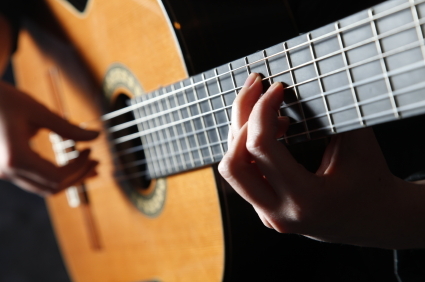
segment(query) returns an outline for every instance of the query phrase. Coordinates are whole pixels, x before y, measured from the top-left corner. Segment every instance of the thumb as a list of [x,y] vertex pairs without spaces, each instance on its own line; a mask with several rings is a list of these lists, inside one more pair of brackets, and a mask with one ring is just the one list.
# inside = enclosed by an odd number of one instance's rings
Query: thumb
[[77,141],[86,141],[94,139],[99,136],[99,132],[90,130],[86,130],[69,122],[55,114],[48,109],[44,107],[40,107],[37,115],[32,115],[36,118],[33,121],[37,126],[49,129],[61,136],[65,138],[70,139]]

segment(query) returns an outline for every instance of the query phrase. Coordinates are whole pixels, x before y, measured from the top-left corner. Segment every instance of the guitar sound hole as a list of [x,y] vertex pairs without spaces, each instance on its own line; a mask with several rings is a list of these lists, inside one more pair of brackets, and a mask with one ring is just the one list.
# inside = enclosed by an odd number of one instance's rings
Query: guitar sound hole
[[[149,188],[151,182],[146,174],[147,168],[145,161],[145,155],[142,146],[141,138],[134,138],[134,139],[114,145],[114,151],[115,149],[114,157],[116,164],[118,175],[118,180],[125,183],[135,190],[145,190]],[[133,126],[111,133],[112,142],[118,138],[130,135],[139,132],[137,125],[133,125]],[[110,120],[110,125],[111,127],[135,120],[135,118],[132,111],[131,111]],[[127,107],[130,99],[126,94],[119,94],[114,102],[113,110],[118,110]]]

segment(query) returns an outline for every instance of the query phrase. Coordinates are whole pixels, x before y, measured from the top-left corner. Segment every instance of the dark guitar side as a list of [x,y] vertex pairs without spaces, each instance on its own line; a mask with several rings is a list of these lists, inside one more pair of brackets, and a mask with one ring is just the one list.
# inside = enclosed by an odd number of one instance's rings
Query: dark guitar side
[[[82,144],[77,148],[92,147],[95,158],[101,158],[100,177],[87,181],[90,203],[76,209],[69,208],[64,193],[47,200],[71,277],[76,281],[235,281],[307,281],[322,277],[331,281],[392,281],[392,253],[388,251],[325,244],[294,235],[283,235],[267,229],[263,226],[251,207],[232,191],[217,173],[216,167],[197,170],[167,178],[169,194],[163,214],[156,218],[147,218],[133,207],[114,180],[112,159],[107,152],[107,139],[103,136],[92,144]],[[56,23],[75,47],[71,48],[69,43],[54,45],[49,36],[35,28],[21,34],[21,47],[15,59],[18,82],[23,89],[41,99],[51,108],[58,112],[57,95],[65,97],[66,113],[71,121],[78,123],[96,119],[102,114],[98,106],[101,82],[111,63],[120,62],[130,67],[147,91],[176,81],[280,42],[373,5],[381,1],[286,1],[282,0],[264,1],[229,1],[163,0],[164,5],[176,32],[185,61],[181,60],[170,35],[166,21],[157,14],[160,10],[156,0],[125,1],[123,5],[107,3],[102,6],[101,1],[89,1],[89,9],[95,9],[101,16],[90,22],[90,14],[77,18],[61,0],[47,0],[49,9],[55,13]],[[290,147],[292,151],[311,171],[318,165],[326,139]],[[47,157],[53,160],[53,153],[45,131],[34,144]],[[125,27],[119,19],[134,20],[141,17],[140,25]],[[109,57],[95,51],[107,48],[112,50]],[[141,16],[130,9],[137,9],[150,14]],[[136,42],[148,38],[145,43]],[[106,42],[97,42],[103,37]]]

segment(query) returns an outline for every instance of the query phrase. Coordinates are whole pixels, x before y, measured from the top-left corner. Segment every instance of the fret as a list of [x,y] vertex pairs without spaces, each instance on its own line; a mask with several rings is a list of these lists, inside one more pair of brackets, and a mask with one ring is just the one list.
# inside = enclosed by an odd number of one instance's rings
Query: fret
[[[149,116],[153,113],[151,113],[150,105],[148,105],[145,107],[140,108],[136,111],[135,112],[139,114],[140,117],[145,116]],[[140,125],[142,130],[146,130],[147,129],[152,128],[152,122],[151,120],[147,120],[139,124]],[[145,139],[146,139],[144,144],[154,144],[153,136],[150,134],[146,134]],[[150,148],[149,153],[150,157],[155,157],[156,153],[154,148]],[[155,167],[149,169],[153,174],[157,169],[158,164],[153,163],[152,165]],[[143,96],[139,99],[141,99],[141,101],[148,100],[148,96]]]
[[[190,145],[189,141],[187,137],[186,130],[185,126],[182,124],[177,124],[176,126],[179,136],[183,136],[184,137],[180,138],[180,142],[179,142],[183,151],[190,147]],[[188,162],[189,164],[189,168],[191,168],[195,167],[195,165],[192,154],[187,153],[183,153],[183,159],[187,166]],[[183,110],[178,110],[179,121],[183,121],[182,111]],[[184,89],[184,85],[183,82],[180,82],[180,89]],[[178,103],[178,101],[176,101],[179,106],[184,105],[184,99],[181,101],[183,104]],[[177,95],[175,98],[177,99]]]
[[409,2],[411,6],[411,11],[417,35],[417,39],[418,39],[421,45],[420,46],[422,54],[422,59],[425,59],[425,52],[424,35],[423,31],[421,27],[420,22],[419,15],[417,7],[414,2],[416,1],[414,0],[409,0]]
[[[272,85],[274,81],[271,73],[266,52],[266,50],[264,50],[260,53],[262,53],[262,59],[264,62],[266,69],[266,78],[268,81],[269,85]],[[280,112],[278,110],[278,116],[280,116]]]
[[248,76],[252,73],[252,72],[250,68],[250,66],[248,62],[248,58],[246,57],[244,57],[245,68]]
[[[289,72],[291,80],[291,85],[295,85],[296,81],[294,77],[294,74],[292,70],[291,71],[292,67],[291,61],[289,57],[289,53],[287,50],[287,42],[283,43],[283,49],[285,53],[285,57],[289,68]],[[306,122],[305,120],[305,116],[300,102],[298,108],[298,109],[301,114],[301,120],[304,120],[303,124],[304,132],[306,132],[307,138],[307,139],[311,140],[311,137],[308,131],[308,127]],[[294,91],[295,97],[297,101],[301,101],[296,87],[293,87]],[[292,134],[291,129],[293,128],[289,128],[288,131],[288,135]],[[288,90],[287,93],[288,95]]]
[[[173,150],[172,146],[170,142],[166,142],[167,152],[169,157],[168,158],[168,162],[169,160],[170,164],[172,163],[169,168],[170,173],[177,171],[178,165],[176,158],[173,156],[169,156],[172,154]],[[160,105],[160,111],[165,111],[163,110],[167,108],[167,99],[163,99]],[[168,140],[171,138],[170,133],[168,130],[164,129],[163,132],[164,139]],[[162,119],[164,124],[168,124],[169,120],[166,119],[166,116],[162,116]],[[167,89],[163,87],[163,91],[162,95],[166,94],[167,93]]]
[[[159,175],[164,171],[166,166],[163,160],[159,160],[157,161],[158,167],[158,171],[155,171],[155,177]],[[151,133],[152,139],[154,144],[159,144],[157,143],[161,140],[159,134],[159,130],[156,131]],[[156,157],[160,156],[159,157],[163,156],[163,154],[161,146],[154,146],[153,148],[154,148],[155,155]],[[154,117],[156,118],[151,119],[150,125],[154,127],[155,128],[160,128],[161,126],[158,121],[158,117]],[[152,114],[156,113],[158,110],[156,106],[156,102],[155,102],[150,105],[149,109],[151,113]],[[157,96],[157,91],[153,92],[152,93],[152,98],[156,98]]]
[[[151,167],[149,167],[149,173],[150,177],[154,177],[159,174],[160,170],[160,166],[159,162],[156,161],[151,163]],[[153,114],[152,109],[152,105],[147,105],[147,106],[139,109],[139,112],[142,113],[144,112],[145,116],[149,116]],[[151,133],[146,135],[145,141],[147,141],[147,142],[141,144],[147,144],[147,145],[151,144],[155,144],[155,139],[153,135],[154,132]],[[157,150],[155,146],[150,146],[148,150],[149,151],[149,155],[151,159],[155,159],[157,155]],[[151,128],[155,125],[154,124],[153,120],[148,120],[143,123],[140,124],[144,127],[141,128],[144,130]],[[145,101],[149,99],[152,99],[153,97],[152,93],[149,94],[140,98]],[[148,159],[147,160],[147,164],[149,164]]]
[[[146,116],[147,112],[146,113],[146,108],[142,107],[144,108],[140,108],[133,110],[133,114],[135,118],[136,119],[137,119],[143,116]],[[151,177],[153,172],[157,170],[157,165],[154,163],[147,165],[148,175],[149,173],[148,177]],[[143,145],[148,144],[150,140],[152,143],[151,137],[147,135],[148,136],[140,136]],[[151,149],[149,150],[144,150],[146,160],[147,159],[151,158],[155,155],[153,154]],[[147,95],[142,95],[144,96],[137,97],[133,100],[131,100],[131,104],[132,103],[142,102]],[[139,130],[139,131],[143,132],[144,129],[147,128],[146,124],[142,123],[138,123],[137,126]]]
[[266,65],[263,59],[264,59],[263,54],[262,52],[257,52],[246,57],[247,62],[250,66],[250,71],[254,73],[259,73],[263,75],[267,74],[267,70]]
[[[216,146],[211,146],[211,147],[213,154],[214,160],[219,160],[225,154],[225,150],[223,144],[219,144],[219,148]],[[208,136],[209,134],[209,142],[211,143],[215,143],[216,139],[220,141],[220,134],[217,127],[217,121],[214,114],[213,116],[213,125],[215,129],[215,136],[210,130]],[[223,93],[223,89],[222,87],[221,82],[218,77],[218,68],[214,68],[214,73],[216,80],[219,93]],[[211,109],[213,109],[212,107],[211,100],[208,100],[208,101],[210,105]],[[215,156],[220,155],[222,156],[217,157]],[[211,125],[209,124],[207,123],[207,125]],[[216,138],[213,137],[217,136],[216,137]]]
[[[197,150],[197,153],[193,153],[191,154],[195,154],[198,156],[199,162],[195,161],[195,165],[198,166],[204,165],[205,163],[203,158],[202,157],[202,152],[199,150]],[[194,133],[193,135],[193,140],[195,144],[195,146],[199,148],[199,141],[196,135]],[[193,88],[192,87],[193,95],[193,99],[194,101],[197,99],[198,93],[197,95],[197,91],[194,86]],[[190,125],[192,130],[190,133],[195,131],[195,128],[193,120],[190,120]],[[190,85],[194,85],[194,81],[193,78],[190,78]],[[187,99],[186,98],[186,103],[190,102]],[[196,160],[196,155],[195,158]]]
[[[287,86],[291,85],[290,84],[288,74],[279,75],[289,69],[284,53],[281,51],[283,50],[280,44],[278,44],[267,49],[263,51],[263,56],[266,61],[267,71],[270,78],[270,83],[276,82],[280,82]],[[286,89],[285,91],[285,101],[282,102],[281,109],[285,105],[287,100],[286,96]],[[288,143],[287,133],[285,132],[283,136],[286,143]],[[278,116],[282,116],[282,110],[278,110]],[[272,55],[277,54],[279,55]]]
[[[356,113],[359,119],[360,126],[364,126],[364,122],[362,116],[362,112],[359,105],[359,102],[356,91],[353,85],[353,80],[349,66],[347,55],[345,51],[342,51],[342,55],[343,63],[346,68],[346,72],[349,86],[350,86],[350,90],[354,104]],[[340,32],[338,32],[338,41],[341,50],[344,50],[345,46]],[[336,22],[335,25],[335,29],[338,31],[340,30],[339,23],[340,22]]]
[[[218,96],[210,97],[209,101],[214,112],[213,115],[213,125],[215,129],[215,133],[213,135],[217,138],[211,141],[214,142],[220,141],[227,140],[228,134],[228,120],[229,122],[228,113],[223,98],[223,93],[234,93],[234,83],[233,79],[232,74],[229,70],[228,65],[222,65],[214,70],[217,78],[217,84],[221,93]],[[227,149],[227,142],[220,142],[220,154],[223,156]],[[221,157],[217,157],[218,153],[218,148],[213,148],[213,154],[216,159]]]
[[319,88],[322,98],[325,110],[330,128],[331,128],[332,133],[335,133],[335,131],[331,117],[329,113],[329,108],[327,100],[323,93],[324,93],[322,82],[320,78],[320,74],[316,59],[315,51],[311,42],[311,33],[307,33],[307,39],[309,43],[310,50],[312,59],[314,62],[314,67],[316,74],[317,77],[319,77],[317,81],[318,81]]
[[395,118],[399,118],[400,117],[399,113],[397,109],[397,105],[393,94],[393,90],[388,76],[387,67],[385,62],[382,56],[383,51],[382,49],[381,42],[378,38],[378,29],[377,29],[375,21],[373,19],[373,10],[369,8],[368,12],[369,16],[371,19],[371,25],[378,53],[381,56],[380,61],[381,67],[385,78],[385,82],[389,97],[392,109],[393,109]]
[[[226,121],[228,125],[224,126],[221,133],[222,137],[222,141],[226,140],[226,141],[229,136],[229,132],[231,131],[231,112],[229,115],[229,111],[225,111],[225,113]],[[233,73],[232,63],[229,63],[228,66],[229,71],[231,75],[231,78],[234,91],[234,95],[235,99],[238,94],[237,87],[238,89],[238,87],[234,72]],[[226,105],[224,97],[221,94],[221,98],[223,105]],[[246,78],[242,78],[239,83],[243,85],[243,84],[247,77]],[[244,75],[244,72],[239,73],[241,74],[237,74],[238,79],[239,78]],[[226,153],[228,150],[228,142],[226,142],[226,147]]]
[[[211,143],[209,139],[208,135],[205,130],[206,128],[204,121],[201,117],[200,119],[199,119],[202,126],[203,133],[200,133],[204,135],[208,151],[209,157],[210,157],[210,161],[207,161],[207,163],[211,163],[215,160],[214,159],[213,153],[211,147]],[[201,79],[204,83],[204,88],[207,96],[210,96],[209,90],[206,83],[205,82],[205,74],[203,74],[201,75]],[[199,111],[200,112],[201,112],[200,109],[199,104],[197,104]],[[199,97],[196,91],[197,98],[199,98]]]
[[[159,162],[160,172],[160,174],[169,173],[169,166],[166,161],[165,162],[162,158]],[[158,146],[155,146],[157,154],[157,156],[161,157],[166,155],[167,153],[165,149],[162,144]],[[163,139],[163,137],[160,130],[159,130],[154,133],[153,133],[155,144],[158,144],[159,141]],[[160,111],[159,105],[158,101],[157,101],[153,103],[151,108],[154,113],[156,113]],[[160,127],[163,125],[159,117],[156,117],[156,118],[152,120],[155,125],[155,127]],[[153,96],[154,98],[159,96],[159,90],[157,90],[153,92]]]
[[[192,134],[193,130],[194,132],[193,119],[190,119],[191,115],[190,109],[189,107],[185,107],[180,110],[182,116],[182,120],[181,122],[184,129],[184,135],[190,148],[197,147],[197,142],[196,137]],[[184,101],[180,102],[180,106],[187,105],[190,100],[194,101],[195,97],[193,88],[187,87],[193,85],[191,78],[182,81],[183,96],[183,100]],[[200,152],[195,151],[189,154],[193,161],[195,167],[202,165],[198,162]]]
[[[170,126],[170,135],[177,136],[175,137],[179,136],[175,124],[179,117],[178,112],[177,115],[172,115],[172,126]],[[186,162],[182,154],[178,154],[180,155],[176,155],[176,159],[179,164],[179,167],[183,166],[183,169],[188,169]],[[174,140],[173,145],[174,150],[178,152],[182,152],[183,150],[179,139],[176,138],[176,140]],[[168,99],[168,103],[169,105],[174,104],[174,107],[176,107],[176,102],[174,98],[174,96],[169,96],[173,98],[172,99]],[[171,87],[172,91],[175,91],[175,85],[178,85],[174,83]]]

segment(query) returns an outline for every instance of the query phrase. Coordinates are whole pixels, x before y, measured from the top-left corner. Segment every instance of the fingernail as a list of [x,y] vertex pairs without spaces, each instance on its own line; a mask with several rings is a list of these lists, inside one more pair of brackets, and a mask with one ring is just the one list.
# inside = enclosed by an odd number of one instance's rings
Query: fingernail
[[244,87],[250,87],[256,80],[258,76],[258,74],[256,73],[251,73],[248,77],[246,81],[245,82]]
[[278,119],[282,121],[289,122],[290,120],[291,119],[287,116],[279,116]]

